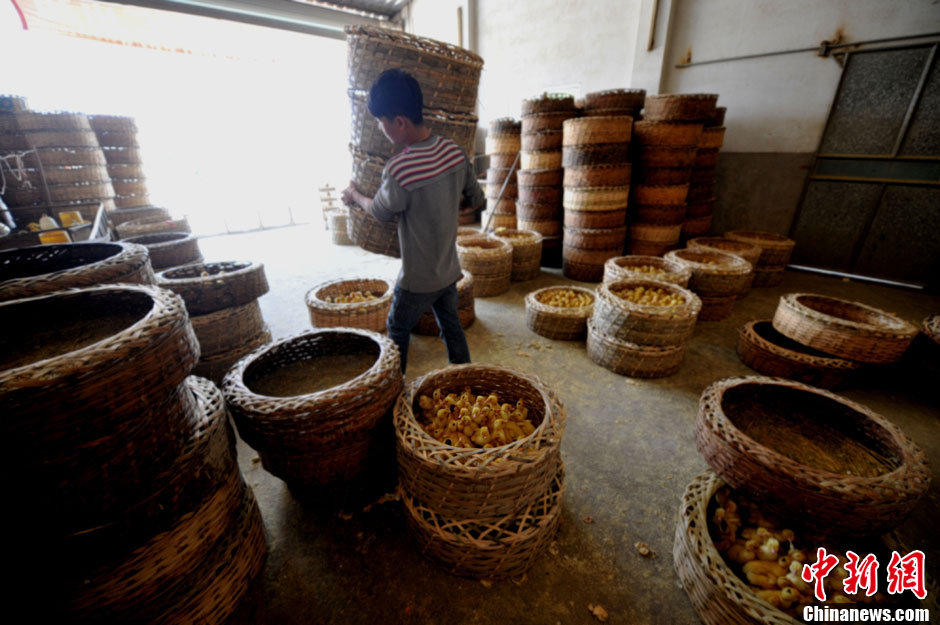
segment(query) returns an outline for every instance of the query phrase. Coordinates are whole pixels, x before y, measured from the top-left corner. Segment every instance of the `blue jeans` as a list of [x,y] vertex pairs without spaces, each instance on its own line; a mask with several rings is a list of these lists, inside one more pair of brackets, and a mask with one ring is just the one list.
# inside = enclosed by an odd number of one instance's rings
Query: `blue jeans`
[[387,319],[388,336],[398,345],[401,356],[401,370],[405,373],[411,331],[417,324],[423,313],[431,308],[441,331],[440,335],[446,346],[449,362],[453,364],[470,363],[469,350],[464,333],[459,321],[456,282],[447,287],[430,293],[416,293],[395,286],[393,300]]

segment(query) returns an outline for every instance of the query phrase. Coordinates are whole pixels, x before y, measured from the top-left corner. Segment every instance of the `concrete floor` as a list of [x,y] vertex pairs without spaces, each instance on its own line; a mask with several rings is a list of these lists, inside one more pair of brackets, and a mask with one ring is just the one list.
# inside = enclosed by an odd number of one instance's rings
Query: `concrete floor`
[[[693,478],[707,468],[694,446],[693,427],[699,395],[708,384],[722,377],[755,374],[735,357],[736,329],[748,320],[772,317],[779,295],[802,290],[865,302],[916,322],[940,310],[940,297],[789,271],[780,287],[753,290],[724,322],[699,322],[678,375],[650,381],[624,378],[590,362],[582,342],[550,341],[526,329],[523,296],[534,288],[571,282],[550,268],[534,281],[514,283],[508,294],[476,301],[477,322],[466,332],[474,362],[494,363],[534,373],[559,393],[567,408],[568,422],[562,449],[568,477],[557,549],[539,559],[520,584],[502,582],[487,588],[476,581],[453,576],[422,557],[407,532],[400,503],[383,503],[365,511],[360,503],[339,506],[303,504],[293,497],[282,481],[262,469],[253,450],[239,442],[239,463],[260,504],[269,538],[268,562],[231,621],[235,624],[386,623],[593,623],[587,604],[601,604],[610,614],[610,623],[698,623],[698,618],[674,574],[671,552],[680,496]],[[200,240],[206,260],[250,259],[264,262],[271,291],[260,300],[264,316],[277,339],[310,328],[303,295],[315,284],[332,278],[373,275],[395,278],[399,262],[349,247],[334,246],[319,224]],[[933,467],[940,467],[940,403],[928,385],[917,384],[907,375],[889,370],[841,393],[892,419],[925,450]],[[928,579],[937,580],[940,540],[935,528],[940,514],[940,480],[935,480],[928,495],[898,532],[908,545],[927,553]],[[413,337],[407,380],[447,364],[444,349],[437,337]],[[648,542],[658,557],[644,560],[633,547],[637,541]]]

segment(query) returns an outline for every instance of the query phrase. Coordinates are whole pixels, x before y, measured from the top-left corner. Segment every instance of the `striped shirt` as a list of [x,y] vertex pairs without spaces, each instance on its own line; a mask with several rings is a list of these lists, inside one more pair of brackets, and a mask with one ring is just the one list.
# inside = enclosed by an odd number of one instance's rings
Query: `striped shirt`
[[407,148],[401,153],[391,158],[387,165],[388,175],[392,177],[406,190],[410,190],[464,163],[465,159],[463,151],[454,141],[439,136],[433,138],[431,144],[425,147],[413,148]]

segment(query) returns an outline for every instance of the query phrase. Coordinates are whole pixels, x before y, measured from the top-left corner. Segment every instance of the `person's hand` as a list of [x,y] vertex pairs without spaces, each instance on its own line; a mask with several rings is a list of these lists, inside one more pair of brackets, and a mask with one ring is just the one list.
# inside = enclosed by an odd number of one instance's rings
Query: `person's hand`
[[350,181],[349,185],[342,193],[342,200],[346,205],[353,206],[358,206],[358,197],[360,194],[356,188],[354,183]]

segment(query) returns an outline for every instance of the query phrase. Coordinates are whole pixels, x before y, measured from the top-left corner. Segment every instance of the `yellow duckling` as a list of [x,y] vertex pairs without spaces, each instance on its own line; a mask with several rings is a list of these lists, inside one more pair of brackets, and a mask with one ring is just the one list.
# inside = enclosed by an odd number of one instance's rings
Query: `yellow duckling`
[[790,565],[792,561],[789,555],[783,555],[778,558],[777,563],[784,568],[789,570]]
[[475,432],[471,438],[472,442],[476,443],[478,445],[484,446],[490,443],[491,438],[488,426],[482,426]]
[[735,562],[742,564],[752,561],[756,559],[756,551],[759,546],[754,540],[744,541],[739,540],[733,544],[727,553],[728,558]]
[[778,554],[779,542],[776,538],[770,537],[760,547],[758,553],[758,559],[765,561],[777,561],[779,558]]
[[491,438],[491,443],[495,446],[500,446],[505,445],[511,442],[507,436],[503,428],[498,428],[493,431]]
[[517,423],[510,421],[505,424],[504,429],[508,437],[515,441],[525,437],[524,433]]
[[748,581],[751,585],[758,586],[764,589],[771,590],[777,588],[777,579],[786,575],[787,571],[778,565],[776,561],[770,562],[759,560],[753,560],[743,564],[743,571]]
[[464,433],[457,433],[457,446],[464,447],[472,447],[474,446],[469,436]]
[[745,527],[740,531],[740,536],[745,539],[749,539],[756,538],[756,527]]
[[784,610],[791,608],[799,599],[799,594],[792,588],[786,588],[779,590],[764,590],[756,591],[757,595],[775,607]]
[[520,427],[525,435],[525,436],[529,436],[535,431],[535,426],[531,422],[527,421],[520,422]]
[[446,408],[442,408],[438,410],[437,409],[436,416],[438,419],[449,419],[450,415],[450,411]]
[[442,389],[435,389],[432,394],[432,397],[435,401],[440,400],[443,394],[441,390]]
[[453,433],[457,432],[460,428],[459,422],[456,420],[450,420],[447,425],[446,429],[448,433]]
[[423,410],[429,410],[433,405],[433,400],[429,397],[425,395],[421,395],[419,398],[419,407]]
[[473,406],[471,413],[471,417],[475,424],[479,425],[486,421],[486,416],[483,410],[480,406]]
[[808,593],[812,594],[813,589],[811,585],[806,582],[802,579],[801,574],[803,567],[803,563],[793,560],[788,567],[788,571],[783,577],[786,581],[786,585],[791,586],[800,592],[805,594]]

